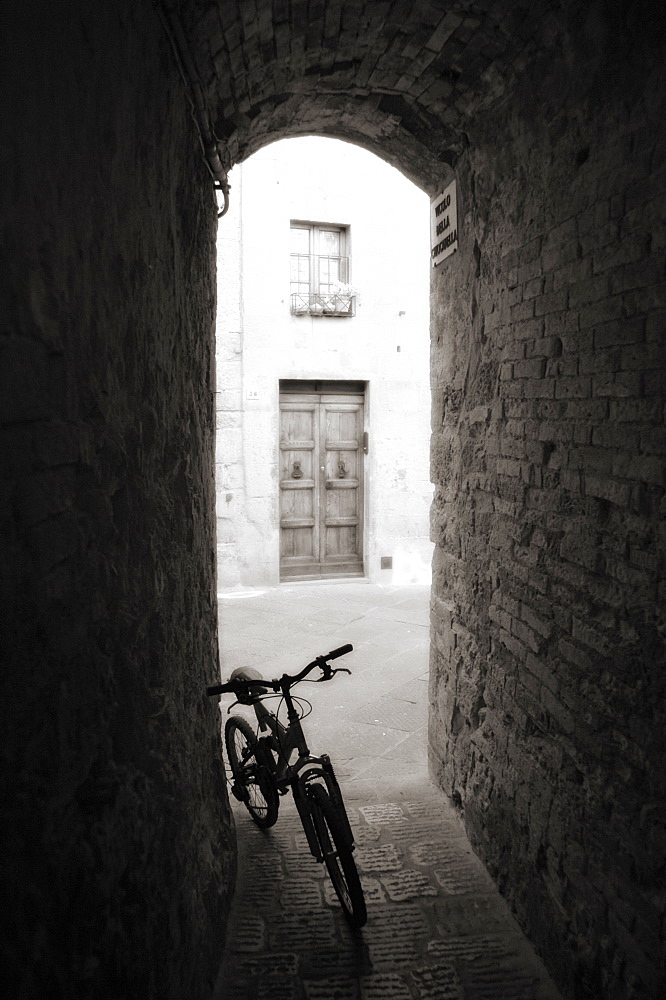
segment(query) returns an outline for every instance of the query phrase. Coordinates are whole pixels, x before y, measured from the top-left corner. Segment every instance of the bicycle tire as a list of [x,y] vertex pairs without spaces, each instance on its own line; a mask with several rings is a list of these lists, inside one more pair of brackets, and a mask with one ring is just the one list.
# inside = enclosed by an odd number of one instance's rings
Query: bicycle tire
[[338,808],[331,799],[327,790],[321,785],[310,785],[307,794],[313,823],[324,861],[340,904],[349,923],[358,928],[362,927],[367,922],[367,911],[363,890],[353,856],[351,846],[345,833],[345,825],[339,814]]
[[271,773],[261,759],[262,749],[250,724],[241,716],[233,716],[227,720],[225,727],[225,743],[235,785],[240,788],[241,800],[246,807],[253,821],[262,829],[272,826],[277,820],[279,804],[278,793]]

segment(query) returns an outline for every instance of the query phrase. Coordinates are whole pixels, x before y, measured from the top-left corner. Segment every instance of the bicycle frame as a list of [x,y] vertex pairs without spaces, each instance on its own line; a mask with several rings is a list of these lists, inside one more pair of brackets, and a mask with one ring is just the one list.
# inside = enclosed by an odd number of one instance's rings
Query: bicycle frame
[[[349,846],[353,846],[353,836],[344,805],[340,788],[328,755],[315,756],[310,753],[298,714],[288,688],[283,693],[288,713],[288,726],[284,726],[273,712],[267,709],[258,698],[252,704],[260,729],[264,734],[268,729],[270,733],[259,738],[260,743],[277,754],[277,765],[273,771],[273,777],[279,791],[286,792],[287,786],[291,787],[297,809],[306,834],[311,853],[317,860],[321,860],[318,841],[316,837],[307,800],[307,786],[311,783],[323,780],[332,799],[340,809]],[[294,751],[298,751],[298,760],[291,766],[289,761]],[[265,756],[273,762],[272,753]]]

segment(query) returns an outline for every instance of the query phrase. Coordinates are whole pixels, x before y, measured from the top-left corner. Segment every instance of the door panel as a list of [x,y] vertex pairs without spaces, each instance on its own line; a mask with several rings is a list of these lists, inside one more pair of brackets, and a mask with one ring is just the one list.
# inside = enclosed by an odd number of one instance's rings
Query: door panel
[[281,404],[280,477],[281,508],[280,559],[308,573],[319,561],[319,521],[316,497],[316,484],[317,420],[318,416],[315,402],[294,402]]
[[281,464],[280,483],[281,505],[281,578],[319,578],[362,575],[363,449],[363,394],[337,392],[281,393]]

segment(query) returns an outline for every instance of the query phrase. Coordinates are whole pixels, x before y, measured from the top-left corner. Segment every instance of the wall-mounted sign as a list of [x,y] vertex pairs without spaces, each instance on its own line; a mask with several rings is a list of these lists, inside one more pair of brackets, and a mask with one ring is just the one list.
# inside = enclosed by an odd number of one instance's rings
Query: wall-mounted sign
[[431,255],[433,266],[437,266],[444,259],[457,250],[458,246],[457,213],[456,183],[454,180],[443,192],[431,202]]

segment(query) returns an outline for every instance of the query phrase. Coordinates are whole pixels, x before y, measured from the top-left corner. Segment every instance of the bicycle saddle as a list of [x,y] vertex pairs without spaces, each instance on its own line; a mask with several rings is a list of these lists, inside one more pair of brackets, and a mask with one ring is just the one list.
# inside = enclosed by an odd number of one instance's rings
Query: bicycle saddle
[[[255,669],[249,666],[234,669],[230,677],[230,681],[237,680],[263,680],[262,675]],[[239,697],[238,701],[243,704],[250,704],[263,695],[268,693],[268,688],[256,686],[254,686],[247,697]]]

